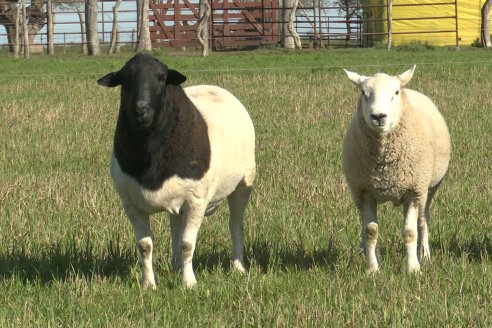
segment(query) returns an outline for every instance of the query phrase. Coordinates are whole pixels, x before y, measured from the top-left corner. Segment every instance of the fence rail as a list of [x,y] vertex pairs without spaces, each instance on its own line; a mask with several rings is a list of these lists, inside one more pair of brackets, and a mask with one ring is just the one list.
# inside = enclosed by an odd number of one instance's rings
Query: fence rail
[[[305,47],[344,46],[369,46],[386,39],[388,32],[387,5],[363,5],[358,3],[354,6],[343,7],[332,5],[326,5],[327,1],[311,0],[311,6],[299,6],[296,12],[294,26]],[[222,49],[281,45],[289,35],[287,26],[290,7],[282,7],[278,0],[266,0],[251,2],[240,0],[209,0],[212,11],[208,25],[209,43],[214,49]],[[199,18],[198,0],[150,0],[149,25],[153,46],[192,47],[199,47],[196,32],[197,22]],[[31,52],[44,52],[48,45],[48,33],[47,14],[48,0],[26,0],[26,16],[27,29],[22,27],[23,19],[21,2],[4,1],[0,0],[0,47],[23,47],[24,34],[26,30]],[[394,24],[417,22],[436,21],[448,22],[445,28],[426,27],[409,30],[393,30],[393,35],[454,34],[457,46],[459,40],[457,4],[456,0],[417,4],[413,3],[393,5],[393,8],[437,8],[438,15],[413,16],[408,10],[404,16],[391,18]],[[85,42],[84,33],[84,1],[63,3],[58,0],[51,0],[53,23],[53,39],[55,46],[64,47],[83,46]],[[118,12],[117,35],[118,45],[135,46],[138,28],[136,0],[123,0]],[[115,1],[98,1],[98,34],[100,44],[107,45],[111,42]]]

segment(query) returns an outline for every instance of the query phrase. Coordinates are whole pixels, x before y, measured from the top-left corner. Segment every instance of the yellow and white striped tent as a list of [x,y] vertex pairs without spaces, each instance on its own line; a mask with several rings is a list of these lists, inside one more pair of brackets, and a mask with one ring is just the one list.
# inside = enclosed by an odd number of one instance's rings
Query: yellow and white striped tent
[[[486,0],[457,0],[456,7],[453,0],[393,0],[392,17],[393,34],[392,38],[395,45],[411,42],[427,42],[433,45],[456,45],[456,29],[458,32],[458,45],[471,45],[478,37],[480,41],[481,17],[481,8]],[[361,3],[365,6],[364,13],[365,19],[369,19],[365,27],[366,32],[373,33],[387,33],[387,8],[386,10],[387,0],[366,0]],[[374,38],[384,41],[388,41],[385,34]],[[438,17],[451,17],[449,18],[436,18]]]

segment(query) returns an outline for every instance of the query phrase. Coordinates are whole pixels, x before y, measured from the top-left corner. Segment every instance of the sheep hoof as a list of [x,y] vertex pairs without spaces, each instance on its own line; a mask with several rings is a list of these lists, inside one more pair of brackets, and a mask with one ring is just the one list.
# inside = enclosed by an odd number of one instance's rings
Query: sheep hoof
[[419,274],[420,272],[420,265],[417,261],[416,263],[409,263],[408,265],[408,269],[407,271],[412,274],[414,273]]
[[186,289],[193,289],[197,284],[197,283],[196,279],[192,279],[188,280],[183,280],[183,284]]
[[147,280],[143,281],[141,283],[142,288],[146,290],[156,290],[156,286],[155,283],[151,282]]
[[173,261],[175,260],[171,261],[171,269],[172,271],[178,273],[176,272],[181,272],[182,270],[181,262],[180,260],[178,261]]
[[367,273],[370,274],[375,274],[379,273],[379,267],[376,265],[374,265],[367,268]]
[[233,272],[237,272],[243,274],[247,273],[246,272],[246,268],[245,270],[243,263],[239,260],[233,260],[231,264],[231,269]]
[[423,254],[422,259],[428,262],[431,262],[430,250],[428,248],[424,248],[423,250]]

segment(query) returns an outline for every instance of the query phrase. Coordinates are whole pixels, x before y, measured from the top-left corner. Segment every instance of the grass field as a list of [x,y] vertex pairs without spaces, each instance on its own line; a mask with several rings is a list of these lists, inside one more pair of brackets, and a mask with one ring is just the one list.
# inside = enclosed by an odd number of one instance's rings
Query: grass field
[[[229,273],[230,240],[225,206],[202,224],[194,264],[199,285],[193,290],[182,289],[180,276],[171,271],[168,220],[164,214],[154,216],[155,251],[154,260],[159,289],[153,293],[139,289],[140,270],[131,227],[124,214],[110,180],[108,168],[120,90],[102,88],[94,82],[105,73],[119,69],[130,54],[112,57],[88,58],[74,55],[35,57],[28,61],[0,57],[0,326],[93,326],[224,327],[247,326],[270,327],[386,327],[390,326],[467,327],[491,327],[492,319],[492,51],[465,48],[458,52],[441,49],[422,51],[391,51],[368,49],[285,52],[280,51],[212,54],[209,58],[161,52],[156,53],[164,62],[188,76],[187,84],[215,84],[231,90],[247,107],[256,126],[258,177],[245,220],[246,257],[249,273],[244,276]],[[355,107],[357,92],[344,75],[342,67],[367,75],[380,71],[399,74],[416,63],[418,67],[409,86],[430,96],[437,104],[451,128],[453,151],[449,173],[435,199],[430,232],[432,263],[424,263],[421,276],[405,273],[405,251],[401,240],[402,210],[391,205],[380,206],[380,244],[383,268],[378,275],[366,275],[364,258],[358,248],[359,221],[341,172],[341,148],[343,136]]]

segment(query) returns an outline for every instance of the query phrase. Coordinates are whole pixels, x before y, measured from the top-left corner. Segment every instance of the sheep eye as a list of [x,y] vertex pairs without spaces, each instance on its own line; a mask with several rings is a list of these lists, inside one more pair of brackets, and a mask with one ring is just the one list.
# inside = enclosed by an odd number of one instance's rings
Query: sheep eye
[[395,95],[399,95],[399,91],[398,89],[395,93]]

